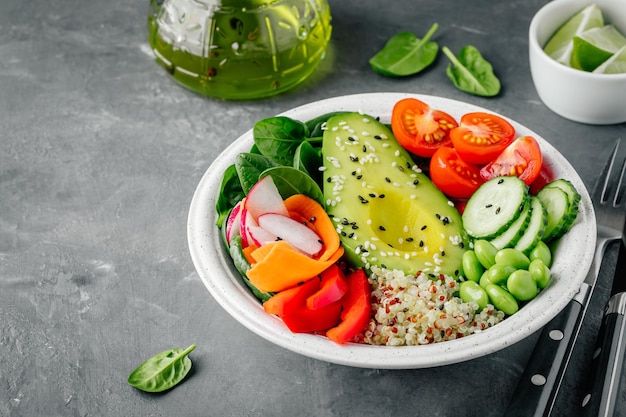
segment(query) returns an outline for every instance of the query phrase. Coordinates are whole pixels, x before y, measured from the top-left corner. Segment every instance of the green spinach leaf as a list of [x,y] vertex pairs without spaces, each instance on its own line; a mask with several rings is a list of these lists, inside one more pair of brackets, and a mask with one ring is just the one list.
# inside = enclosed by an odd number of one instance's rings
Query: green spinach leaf
[[257,183],[260,178],[261,173],[268,169],[277,165],[273,160],[263,155],[254,153],[240,153],[235,158],[235,165],[239,180],[241,184],[243,191],[247,195],[251,188]]
[[160,353],[150,358],[133,371],[128,378],[128,383],[137,389],[148,392],[161,392],[169,389],[181,382],[188,373],[192,365],[191,361],[188,356],[190,352],[194,350],[197,345],[193,344],[187,349],[174,348]]
[[230,255],[236,268],[240,274],[244,282],[252,292],[256,298],[263,302],[267,301],[274,293],[262,292],[252,284],[246,274],[246,273],[251,267],[242,251],[242,239],[240,235],[232,238],[228,248]]
[[377,72],[383,75],[390,76],[406,76],[415,74],[423,70],[432,64],[436,58],[439,47],[437,43],[430,40],[433,35],[438,28],[438,24],[434,23],[422,39],[417,38],[415,34],[408,32],[402,32],[391,37],[383,48],[369,60],[370,66]]
[[261,174],[261,178],[271,174],[273,180],[281,195],[285,199],[295,194],[304,194],[322,204],[324,200],[322,191],[319,185],[307,174],[293,167],[281,166],[268,169]]
[[304,123],[284,116],[278,116],[261,120],[256,123],[253,129],[254,142],[260,153],[280,165],[291,166],[295,151],[299,144],[308,137],[308,128]]
[[235,163],[226,169],[223,176],[218,197],[216,203],[216,210],[218,217],[216,224],[220,228],[226,219],[231,209],[245,196],[236,168]]
[[486,60],[482,56],[478,49],[471,45],[462,48],[457,58],[445,45],[442,49],[451,62],[448,66],[446,72],[447,76],[454,84],[460,90],[471,94],[488,97],[497,95],[500,91],[501,85],[499,80],[495,75],[491,64]]
[[315,149],[310,143],[305,141],[299,145],[294,156],[294,168],[295,168],[305,173],[313,179],[320,187],[322,183],[322,173],[319,168],[324,164],[320,155],[321,151],[320,149]]

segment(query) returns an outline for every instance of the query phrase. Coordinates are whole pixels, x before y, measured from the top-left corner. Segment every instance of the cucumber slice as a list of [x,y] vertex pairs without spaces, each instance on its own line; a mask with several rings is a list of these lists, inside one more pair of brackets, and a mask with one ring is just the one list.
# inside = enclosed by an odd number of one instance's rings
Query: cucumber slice
[[548,242],[560,236],[564,233],[564,228],[569,221],[570,211],[570,202],[567,193],[558,187],[545,187],[537,193],[537,196],[545,208],[547,213],[547,225],[544,234],[544,241]]
[[578,215],[579,209],[579,204],[581,200],[581,196],[571,182],[565,179],[557,179],[545,185],[545,187],[555,187],[561,189],[567,194],[569,202],[569,210],[567,217],[559,235],[554,237],[555,238],[561,237],[563,235],[568,232],[574,223]]
[[516,176],[507,176],[494,178],[482,184],[469,199],[462,216],[463,224],[468,234],[475,239],[491,239],[504,232],[520,215],[523,211],[529,197],[527,185]]
[[529,255],[532,250],[540,240],[542,240],[547,225],[548,219],[547,212],[543,205],[538,197],[532,196],[530,198],[530,220],[524,233],[517,243],[514,247],[516,249],[527,255]]
[[530,205],[528,202],[524,208],[518,219],[513,222],[510,227],[501,234],[492,239],[491,242],[497,249],[501,249],[510,247],[514,247],[523,234],[527,227],[530,220]]

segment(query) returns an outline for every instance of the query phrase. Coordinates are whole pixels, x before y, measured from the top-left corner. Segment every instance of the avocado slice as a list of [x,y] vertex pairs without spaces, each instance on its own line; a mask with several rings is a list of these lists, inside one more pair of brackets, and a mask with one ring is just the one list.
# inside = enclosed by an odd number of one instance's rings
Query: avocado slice
[[363,267],[369,271],[373,265],[389,269],[399,269],[408,274],[415,274],[420,271],[432,274],[458,275],[461,268],[461,259],[468,242],[458,210],[416,165],[407,151],[399,145],[390,129],[369,115],[354,112],[334,116],[328,120],[323,138],[324,177],[323,190],[326,209],[335,225],[344,247],[347,261],[356,267]]

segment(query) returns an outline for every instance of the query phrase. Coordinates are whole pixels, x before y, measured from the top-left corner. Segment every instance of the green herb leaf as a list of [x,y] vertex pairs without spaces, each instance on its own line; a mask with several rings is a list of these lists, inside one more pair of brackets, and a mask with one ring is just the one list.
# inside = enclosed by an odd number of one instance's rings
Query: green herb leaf
[[272,167],[277,166],[270,158],[260,154],[252,153],[240,153],[235,158],[235,163],[236,169],[241,186],[246,195],[250,190],[258,181],[262,172]]
[[295,150],[304,139],[308,138],[308,127],[303,123],[284,116],[278,116],[261,120],[256,123],[253,130],[254,143],[261,154],[269,158],[277,164],[291,166]]
[[322,204],[324,200],[323,193],[318,183],[303,171],[293,167],[282,166],[280,167],[274,167],[267,170],[262,173],[259,179],[267,175],[271,175],[279,192],[284,199],[296,194],[304,194]]
[[216,203],[216,209],[218,216],[216,223],[218,227],[221,227],[233,207],[245,196],[238,175],[235,164],[232,164],[225,170],[220,187],[220,189]]
[[406,76],[416,74],[432,64],[437,56],[438,50],[438,43],[429,40],[438,28],[438,24],[434,23],[422,40],[418,38],[412,33],[408,32],[402,32],[395,35],[387,42],[383,49],[371,58],[369,62],[372,68],[377,72],[383,75],[390,76]]
[[493,72],[492,65],[482,57],[481,53],[474,46],[468,45],[461,49],[457,58],[445,45],[442,49],[451,62],[448,66],[446,72],[447,76],[459,90],[472,94],[482,96],[494,96],[499,93],[501,86],[500,82]]
[[242,248],[242,240],[241,236],[234,236],[230,243],[229,252],[231,257],[236,268],[240,274],[244,282],[261,302],[265,302],[275,294],[272,293],[260,291],[257,287],[252,284],[246,274],[251,267],[244,255]]
[[128,383],[138,389],[147,392],[161,392],[169,389],[181,382],[188,373],[192,365],[191,361],[188,356],[191,351],[195,349],[196,345],[192,344],[189,348],[185,349],[175,348],[160,353],[150,358],[133,371],[128,378]]

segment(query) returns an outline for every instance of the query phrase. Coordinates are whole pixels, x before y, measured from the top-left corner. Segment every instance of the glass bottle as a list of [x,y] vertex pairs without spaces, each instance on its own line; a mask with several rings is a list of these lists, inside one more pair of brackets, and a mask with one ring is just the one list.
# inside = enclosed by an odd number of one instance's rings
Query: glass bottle
[[148,17],[149,41],[157,62],[179,83],[189,89],[205,96],[233,100],[245,100],[272,96],[292,88],[307,78],[315,69],[323,58],[331,35],[331,18],[329,6],[326,0],[163,0],[151,0],[153,11]]

